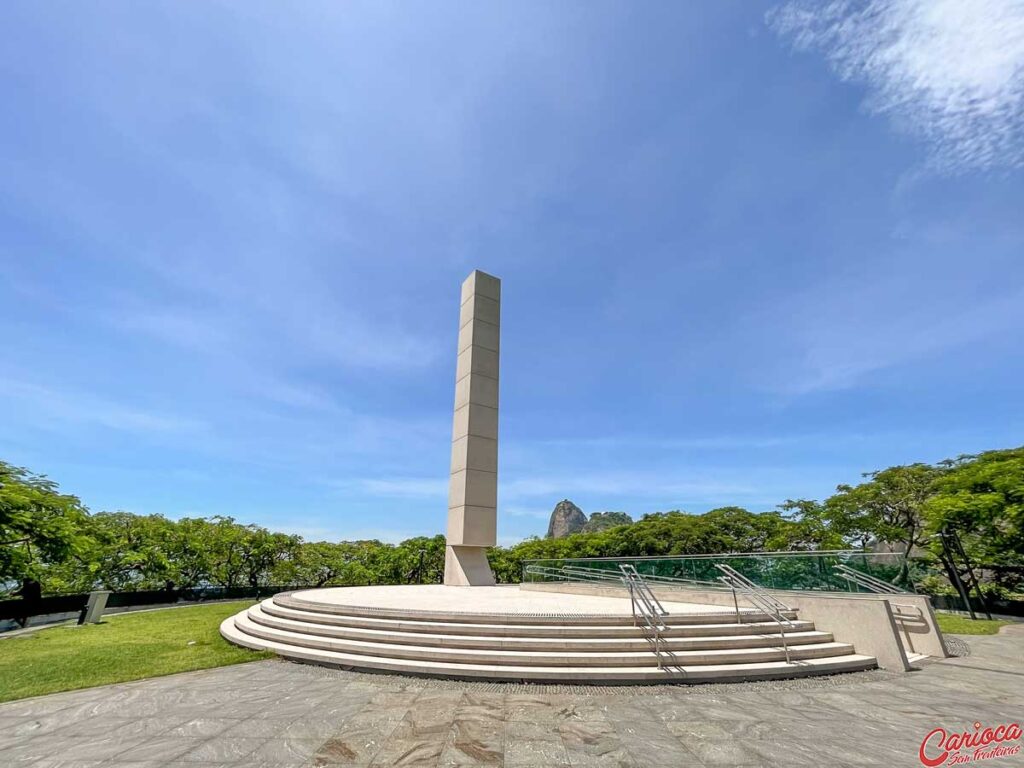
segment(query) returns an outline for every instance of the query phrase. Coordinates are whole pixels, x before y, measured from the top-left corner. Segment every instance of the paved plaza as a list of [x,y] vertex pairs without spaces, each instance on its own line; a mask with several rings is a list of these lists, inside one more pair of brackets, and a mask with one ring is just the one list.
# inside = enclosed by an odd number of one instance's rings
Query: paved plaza
[[[995,636],[969,638],[963,656],[929,664],[905,676],[876,671],[825,678],[746,684],[633,688],[598,688],[445,682],[329,670],[273,660],[61,694],[0,705],[0,765],[36,768],[202,766],[506,766],[513,768],[575,766],[748,766],[919,765],[918,748],[923,737],[936,726],[963,730],[976,721],[992,724],[1021,719],[1024,709],[1024,625],[1014,625]],[[985,761],[992,766],[1024,764],[1021,755]]]

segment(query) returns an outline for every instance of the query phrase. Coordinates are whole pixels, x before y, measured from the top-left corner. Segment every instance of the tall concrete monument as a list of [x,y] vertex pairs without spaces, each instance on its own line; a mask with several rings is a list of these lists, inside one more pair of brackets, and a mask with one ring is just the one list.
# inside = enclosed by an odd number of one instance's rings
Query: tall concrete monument
[[496,582],[487,562],[485,548],[496,545],[498,401],[500,298],[500,280],[476,269],[462,284],[450,476],[445,573],[444,584],[457,586],[492,585]]

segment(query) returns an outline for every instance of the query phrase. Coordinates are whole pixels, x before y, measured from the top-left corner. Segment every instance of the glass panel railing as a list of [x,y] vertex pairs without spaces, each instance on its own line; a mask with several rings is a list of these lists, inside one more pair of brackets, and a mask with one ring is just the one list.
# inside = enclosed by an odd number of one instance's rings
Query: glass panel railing
[[[809,552],[779,552],[744,554],[715,554],[665,557],[567,558],[524,561],[522,579],[524,583],[554,582],[617,581],[620,574],[619,564],[631,564],[640,575],[652,583],[675,584],[682,587],[698,588],[720,585],[718,564],[728,565],[762,588],[782,590],[848,592],[872,592],[873,579],[890,584],[905,592],[913,592],[913,582],[921,575],[915,573],[916,566],[899,553],[871,553],[851,550]],[[868,576],[862,579],[852,578],[837,565]]]

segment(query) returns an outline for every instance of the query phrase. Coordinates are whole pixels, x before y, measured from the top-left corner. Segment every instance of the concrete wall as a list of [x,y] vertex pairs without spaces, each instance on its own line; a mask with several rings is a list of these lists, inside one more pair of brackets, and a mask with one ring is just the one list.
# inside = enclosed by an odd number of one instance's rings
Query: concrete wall
[[[882,668],[905,671],[910,669],[907,653],[946,657],[942,636],[927,598],[916,595],[885,595],[778,591],[766,590],[780,601],[798,611],[801,618],[814,622],[816,628],[833,633],[837,641],[852,643],[858,653],[874,656]],[[692,602],[734,608],[732,590],[696,590],[657,586],[652,590],[661,601]],[[553,582],[545,583],[522,583],[521,588],[531,590],[603,595],[624,597],[624,588],[592,583]],[[746,605],[741,596],[740,606]]]

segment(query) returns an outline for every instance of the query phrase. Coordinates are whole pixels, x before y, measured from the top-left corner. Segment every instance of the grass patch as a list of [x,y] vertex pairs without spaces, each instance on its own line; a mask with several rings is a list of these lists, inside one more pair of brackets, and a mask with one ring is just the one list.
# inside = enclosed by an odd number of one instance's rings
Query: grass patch
[[944,633],[967,635],[992,635],[998,633],[1000,627],[1012,623],[1004,620],[971,619],[967,616],[947,613],[936,613],[936,618],[940,629]]
[[142,612],[110,615],[101,624],[50,628],[23,636],[0,639],[0,702],[45,694],[240,663],[271,657],[272,653],[255,652],[231,645],[220,636],[218,629],[222,620],[253,604],[250,600]]

